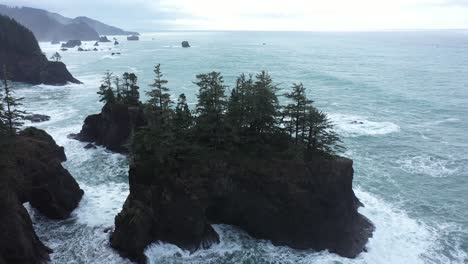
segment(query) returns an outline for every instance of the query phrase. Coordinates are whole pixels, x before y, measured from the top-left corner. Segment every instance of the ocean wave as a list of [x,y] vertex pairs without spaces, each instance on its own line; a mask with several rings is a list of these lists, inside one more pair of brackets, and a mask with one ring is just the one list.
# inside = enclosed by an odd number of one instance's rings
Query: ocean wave
[[335,113],[327,114],[331,120],[335,125],[338,133],[346,137],[355,137],[369,135],[373,136],[378,135],[383,135],[391,133],[395,133],[400,131],[400,127],[396,124],[391,122],[381,122],[371,121],[361,116]]
[[243,231],[235,227],[226,225],[214,225],[215,230],[219,233],[221,243],[208,249],[199,251],[192,254],[173,245],[159,242],[149,246],[145,252],[151,263],[292,263],[301,263],[306,264],[321,263],[380,264],[407,263],[418,264],[426,263],[425,255],[429,254],[436,259],[444,259],[444,255],[433,256],[434,254],[440,254],[436,251],[437,245],[436,241],[440,236],[436,230],[423,223],[410,218],[405,212],[398,209],[369,193],[357,189],[356,194],[366,206],[359,210],[375,224],[376,229],[367,246],[369,252],[364,252],[354,259],[344,258],[326,251],[316,252],[309,250],[297,250],[286,247],[279,247],[272,245],[269,241],[253,239]]
[[417,174],[428,175],[432,177],[445,177],[453,174],[457,172],[457,168],[455,166],[455,161],[448,159],[444,159],[440,158],[430,155],[422,155],[418,156],[406,156],[401,158],[397,160],[397,163],[400,164],[400,168],[409,173],[413,174]]

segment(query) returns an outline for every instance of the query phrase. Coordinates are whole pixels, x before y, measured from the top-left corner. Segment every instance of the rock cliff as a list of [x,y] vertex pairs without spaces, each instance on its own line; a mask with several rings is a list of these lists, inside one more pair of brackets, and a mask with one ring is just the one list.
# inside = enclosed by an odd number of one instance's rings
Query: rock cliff
[[26,28],[10,18],[0,15],[0,65],[5,66],[10,74],[10,79],[13,81],[35,84],[65,85],[69,82],[76,83],[80,83],[70,73],[62,62],[54,62],[48,61],[46,57],[42,52],[33,34]]
[[123,104],[106,104],[102,109],[101,113],[88,116],[85,120],[81,131],[76,137],[76,139],[86,142],[92,142],[105,147],[112,151],[124,153],[128,151],[127,143],[133,130],[146,124],[145,118],[142,109],[137,106],[131,106]]
[[218,241],[218,236],[210,224],[222,223],[238,226],[254,237],[271,240],[273,244],[302,249],[328,250],[343,256],[353,258],[363,251],[367,242],[373,231],[373,225],[357,211],[360,204],[352,189],[353,173],[352,161],[346,158],[317,156],[309,161],[253,158],[222,158],[214,156],[197,161],[185,162],[175,167],[154,167],[156,163],[136,154],[133,158],[129,173],[130,193],[121,212],[115,219],[115,230],[111,237],[111,245],[124,255],[141,263],[145,263],[144,249],[151,243],[157,241],[169,242],[191,251],[207,247]]
[[53,219],[66,219],[78,205],[83,194],[77,183],[65,168],[61,164],[66,158],[63,148],[56,145],[55,141],[44,131],[33,128],[28,128],[19,134],[14,140],[10,139],[6,142],[1,142],[0,157],[0,228],[1,232],[0,241],[0,263],[40,263],[48,259],[48,254],[53,252],[40,241],[34,231],[30,217],[22,204],[26,202],[46,216]]

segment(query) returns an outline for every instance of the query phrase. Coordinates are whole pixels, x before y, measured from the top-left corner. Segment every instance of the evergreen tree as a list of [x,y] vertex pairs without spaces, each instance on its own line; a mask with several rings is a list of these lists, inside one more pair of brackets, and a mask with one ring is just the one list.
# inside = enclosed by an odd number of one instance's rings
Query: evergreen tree
[[154,82],[150,86],[154,88],[146,93],[150,98],[148,102],[151,109],[155,112],[157,123],[167,123],[171,112],[171,107],[173,103],[171,99],[170,100],[169,88],[165,87],[168,82],[169,81],[162,79],[163,75],[160,69],[160,64],[156,65],[154,70],[155,76]]
[[286,106],[284,115],[287,119],[285,122],[285,126],[289,133],[292,138],[293,134],[296,147],[303,139],[304,136],[305,120],[307,108],[314,102],[311,100],[307,99],[305,92],[305,88],[302,83],[298,84],[293,84],[291,92],[283,95],[292,102]]
[[109,103],[115,103],[115,96],[112,87],[113,77],[113,73],[107,71],[104,76],[99,91],[97,92],[100,96],[100,102]]
[[344,151],[344,147],[341,144],[341,140],[338,135],[334,130],[334,126],[325,113],[322,112],[313,107],[307,107],[306,122],[307,137],[305,139],[305,151],[308,153],[316,153],[333,154],[340,151]]
[[256,80],[251,91],[248,95],[249,112],[248,121],[250,127],[256,135],[272,133],[275,131],[279,115],[279,107],[280,109],[278,98],[276,94],[279,89],[276,85],[274,85],[271,77],[267,72],[263,71],[260,74],[256,75]]
[[116,76],[114,79],[115,90],[116,100],[118,102],[122,102],[123,98],[122,93],[123,95],[123,89],[120,78]]
[[227,118],[231,128],[239,132],[244,128],[247,127],[246,120],[250,110],[247,99],[252,92],[253,86],[253,80],[250,74],[248,78],[245,74],[241,74],[237,79],[236,83],[236,87],[231,91],[231,95],[228,102],[227,113]]
[[192,116],[189,108],[186,101],[186,97],[185,94],[181,94],[178,99],[178,100],[175,112],[175,117],[174,122],[175,120],[175,126],[176,130],[185,130],[191,127],[192,123]]
[[126,99],[127,103],[133,105],[138,105],[139,103],[139,86],[137,85],[138,77],[133,73],[129,73],[128,76],[129,88],[128,93]]
[[226,109],[226,104],[225,87],[223,78],[219,72],[212,72],[207,74],[201,74],[196,76],[198,80],[194,83],[199,87],[198,102],[196,110],[197,115],[197,127],[200,134],[200,140],[207,142],[207,146],[216,149],[224,143],[225,130],[224,121],[224,113]]
[[4,95],[2,99],[4,111],[3,109],[1,116],[2,122],[6,126],[7,132],[11,135],[15,135],[19,128],[19,127],[23,125],[22,121],[24,118],[25,111],[18,110],[18,107],[22,105],[21,102],[24,98],[14,98],[13,93],[8,81],[9,75],[5,65],[2,73],[2,80]]
[[62,58],[60,54],[57,52],[53,54],[50,59],[57,62],[62,60],[60,59]]

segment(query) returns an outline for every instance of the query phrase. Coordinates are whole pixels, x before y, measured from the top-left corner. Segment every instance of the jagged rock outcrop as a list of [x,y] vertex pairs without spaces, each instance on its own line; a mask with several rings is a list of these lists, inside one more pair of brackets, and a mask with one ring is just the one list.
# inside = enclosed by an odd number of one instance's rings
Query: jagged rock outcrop
[[99,42],[112,42],[106,37],[108,36],[102,36],[99,38]]
[[146,123],[143,111],[140,106],[131,106],[124,104],[111,104],[107,103],[102,109],[101,113],[88,116],[85,120],[81,131],[76,137],[76,139],[86,142],[92,142],[105,147],[112,151],[123,153],[128,152],[127,144],[133,130],[146,124]]
[[69,82],[76,83],[81,83],[73,77],[62,62],[54,62],[48,61],[46,57],[42,52],[33,34],[26,28],[10,18],[0,15],[0,65],[5,65],[12,81],[23,82],[33,84],[65,85]]
[[132,36],[128,36],[127,39],[129,41],[138,41],[139,39],[140,38],[136,35],[130,35]]
[[52,137],[42,130],[31,128],[27,128],[14,139],[14,144],[10,139],[6,142],[0,142],[0,216],[0,259],[7,263],[19,263],[32,264],[41,263],[46,260],[52,251],[41,242],[35,233],[29,215],[22,204],[28,202],[41,213],[52,219],[66,219],[78,205],[83,194],[77,183],[69,173],[61,164],[66,158],[63,147],[58,147]]
[[73,48],[75,47],[83,45],[81,44],[83,43],[79,40],[68,40],[67,42],[62,44],[61,47],[64,48]]
[[141,263],[145,263],[144,249],[151,243],[157,241],[169,242],[191,251],[209,246],[218,241],[218,237],[210,225],[216,223],[235,225],[245,230],[253,237],[270,240],[276,245],[283,245],[301,249],[327,250],[346,257],[355,257],[364,250],[368,238],[372,235],[373,225],[357,211],[360,204],[352,189],[353,173],[352,160],[339,157],[315,157],[310,161],[252,158],[247,157],[223,158],[215,156],[187,161],[174,167],[155,167],[156,163],[134,154],[129,173],[130,193],[121,211],[115,219],[115,230],[111,237],[111,245],[123,255]]

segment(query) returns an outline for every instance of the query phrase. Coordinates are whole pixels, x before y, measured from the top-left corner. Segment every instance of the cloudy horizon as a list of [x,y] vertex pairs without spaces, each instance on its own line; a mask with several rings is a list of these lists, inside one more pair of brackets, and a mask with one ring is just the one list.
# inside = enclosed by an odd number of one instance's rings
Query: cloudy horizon
[[330,0],[326,2],[311,0],[240,0],[234,1],[216,0],[121,0],[117,1],[107,0],[92,1],[86,0],[68,2],[61,0],[2,0],[0,3],[12,6],[25,6],[43,9],[69,17],[86,16],[128,30],[137,30],[143,32],[147,32],[163,30],[245,30],[302,31],[343,31],[441,29],[468,29],[468,0],[363,0],[358,2],[343,0]]

